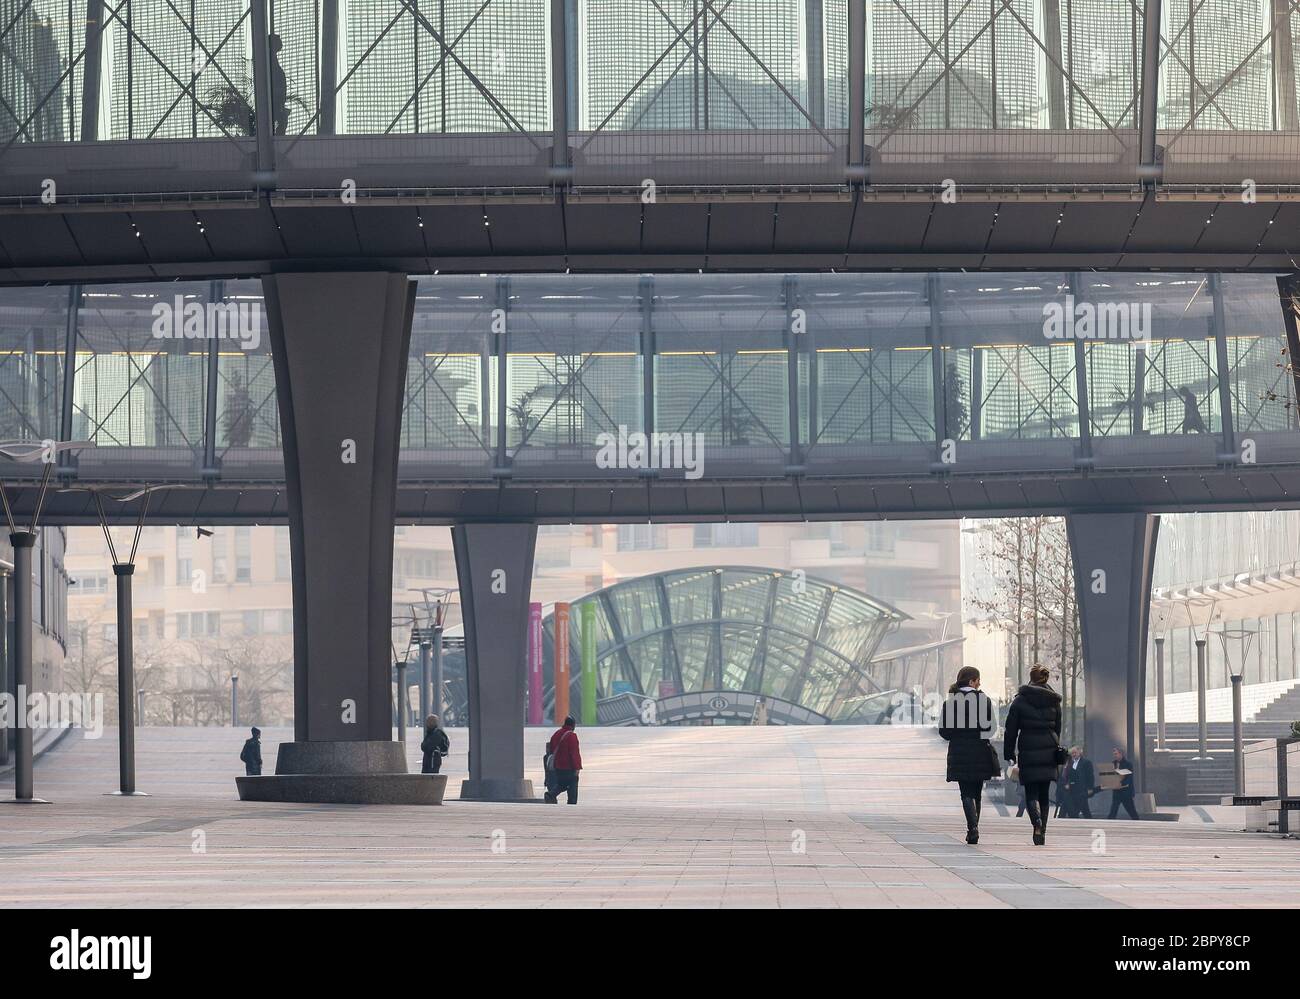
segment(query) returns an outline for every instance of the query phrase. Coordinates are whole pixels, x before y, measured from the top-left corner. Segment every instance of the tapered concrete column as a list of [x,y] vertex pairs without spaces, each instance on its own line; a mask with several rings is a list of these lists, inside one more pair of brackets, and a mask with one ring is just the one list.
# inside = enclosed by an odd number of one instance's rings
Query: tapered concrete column
[[1085,739],[1087,754],[1096,761],[1108,761],[1113,747],[1123,748],[1134,766],[1136,791],[1144,791],[1145,658],[1151,584],[1159,517],[1140,513],[1068,515],[1067,526],[1080,610],[1086,698]]
[[[281,744],[274,777],[239,778],[240,796],[272,800],[406,801],[425,793],[385,778],[406,774],[405,757],[392,737],[390,643],[393,543],[399,433],[415,286],[404,275],[383,273],[278,274],[264,279],[285,459],[294,606],[295,742]],[[332,777],[345,794],[329,798]]]
[[296,741],[390,740],[390,651],[392,568],[398,444],[414,288],[404,275],[380,273],[277,274],[264,280],[285,457],[293,584]]
[[465,638],[469,715],[469,779],[462,783],[461,798],[503,801],[533,799],[532,781],[523,779],[527,632],[532,571],[537,529],[532,524],[468,524],[452,527]]

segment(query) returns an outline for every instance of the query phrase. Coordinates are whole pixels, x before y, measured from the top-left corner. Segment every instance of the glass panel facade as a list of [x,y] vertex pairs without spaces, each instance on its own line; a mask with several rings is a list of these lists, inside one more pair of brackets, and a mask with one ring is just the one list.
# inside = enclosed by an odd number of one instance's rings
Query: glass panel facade
[[148,287],[109,285],[84,287],[77,316],[72,438],[94,440],[98,448],[87,454],[98,459],[109,449],[152,448],[181,450],[188,465],[202,450],[208,342],[205,338],[185,338],[185,323],[194,323],[199,332],[207,329],[207,305],[220,299],[220,293],[209,281]]
[[251,63],[252,51],[250,7],[244,0],[187,0],[175,4],[148,0],[127,0],[106,5],[102,73],[101,138],[126,139],[231,137],[249,137],[255,133],[255,102]]
[[798,278],[798,307],[803,310],[806,323],[805,351],[815,358],[815,383],[805,372],[801,382],[816,445],[934,441],[934,405],[931,348],[928,344],[930,317],[926,278],[922,275],[818,275]]
[[[792,462],[838,473],[897,474],[901,454],[908,472],[928,470],[940,433],[961,443],[958,471],[991,459],[1000,469],[1092,453],[1117,467],[1213,463],[1225,443],[1223,407],[1229,401],[1235,447],[1257,446],[1260,461],[1290,460],[1297,417],[1287,317],[1293,298],[1274,275],[984,273],[979,275],[618,275],[428,276],[417,281],[401,436],[403,474],[407,479],[487,478],[499,464],[536,477],[756,477],[784,474]],[[68,385],[72,437],[93,439],[120,464],[139,452],[197,474],[205,449],[210,357],[216,360],[212,458],[241,475],[282,475],[274,373],[260,281],[228,280],[0,290],[0,413],[13,437],[59,437]],[[209,309],[233,310],[253,325],[213,345],[206,335]],[[648,419],[657,435],[674,435],[679,447],[659,446],[659,464],[631,459]],[[1053,332],[1053,318],[1075,309],[1075,338]],[[1089,440],[1080,438],[1079,388],[1086,386]],[[66,357],[74,358],[73,379],[63,378]],[[200,325],[190,336],[190,309]]]
[[394,0],[371,0],[341,4],[346,12],[340,34],[340,62],[338,112],[339,131],[358,134],[543,131],[550,127],[548,3],[544,0],[424,0],[407,4]]
[[1064,301],[1070,286],[1064,274],[1015,274],[945,275],[934,286],[944,359],[946,421],[950,438],[972,440],[1070,438],[1079,436],[1074,340],[1048,337],[1045,319],[1047,309]]
[[0,412],[0,434],[6,439],[42,440],[59,437],[67,322],[70,306],[75,309],[79,294],[75,288],[11,288],[0,292]]
[[723,456],[739,448],[751,449],[751,454],[780,453],[789,443],[786,309],[781,276],[673,276],[656,277],[654,290],[655,376],[655,429],[661,433],[698,433],[711,452]]

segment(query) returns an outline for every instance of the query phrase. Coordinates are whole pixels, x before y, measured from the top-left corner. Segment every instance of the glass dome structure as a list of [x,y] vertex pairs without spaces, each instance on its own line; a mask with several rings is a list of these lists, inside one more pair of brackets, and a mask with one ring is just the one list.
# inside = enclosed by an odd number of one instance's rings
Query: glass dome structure
[[[870,678],[870,662],[882,639],[908,616],[865,593],[794,570],[736,566],[708,566],[669,571],[622,581],[572,602],[570,616],[570,702],[575,711],[581,704],[581,605],[595,604],[597,691],[599,701],[626,695],[665,702],[686,694],[709,692],[757,695],[802,717],[811,712],[824,721],[845,720],[866,697],[883,692]],[[554,613],[543,619],[544,679],[548,704],[553,703]],[[724,706],[733,698],[714,698]]]

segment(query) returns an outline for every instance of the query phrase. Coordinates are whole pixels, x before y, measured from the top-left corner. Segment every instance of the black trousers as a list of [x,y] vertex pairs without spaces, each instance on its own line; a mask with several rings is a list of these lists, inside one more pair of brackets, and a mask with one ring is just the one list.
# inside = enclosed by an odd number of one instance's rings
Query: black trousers
[[1025,796],[1026,808],[1033,824],[1045,828],[1049,814],[1050,804],[1050,781],[1041,781],[1022,784]]
[[1118,790],[1113,792],[1108,819],[1116,819],[1120,806],[1124,808],[1130,819],[1138,820],[1139,816],[1135,807],[1133,790]]
[[429,774],[436,774],[440,772],[442,757],[440,753],[435,752],[426,755],[422,761],[422,773]]
[[1067,817],[1077,817],[1092,818],[1090,807],[1090,800],[1086,789],[1068,788],[1065,794]]
[[553,771],[550,793],[552,798],[557,800],[561,792],[567,791],[567,803],[572,805],[577,803],[578,795],[579,771],[573,770],[557,770]]

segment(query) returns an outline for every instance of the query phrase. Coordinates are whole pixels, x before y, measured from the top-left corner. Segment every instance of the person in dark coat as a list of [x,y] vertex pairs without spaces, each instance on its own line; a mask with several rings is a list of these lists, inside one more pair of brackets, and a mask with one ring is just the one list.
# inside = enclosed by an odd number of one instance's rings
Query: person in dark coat
[[551,762],[549,769],[547,789],[543,799],[548,803],[558,803],[559,793],[567,790],[567,803],[573,805],[577,803],[579,773],[582,768],[579,740],[576,734],[576,720],[570,716],[565,718],[563,726],[552,735],[547,744],[547,754]]
[[251,731],[251,737],[246,740],[240,755],[240,760],[245,764],[247,776],[260,776],[262,768],[262,759],[260,741],[260,729],[253,727]]
[[436,774],[440,772],[442,758],[448,754],[450,744],[448,735],[440,726],[438,716],[430,714],[426,719],[425,726],[425,733],[420,747],[423,755],[421,772],[425,774]]
[[1091,819],[1090,800],[1096,789],[1095,769],[1092,761],[1083,756],[1081,747],[1075,746],[1070,748],[1070,759],[1061,772],[1059,792],[1064,795],[1065,817],[1082,817]]
[[1184,417],[1180,429],[1185,434],[1192,433],[1207,434],[1208,430],[1200,413],[1198,402],[1195,392],[1190,387],[1182,387],[1178,391],[1184,405]]
[[1112,792],[1111,805],[1108,818],[1113,820],[1117,818],[1119,808],[1122,806],[1131,820],[1138,820],[1139,816],[1135,807],[1135,791],[1132,772],[1132,765],[1126,758],[1122,750],[1116,746],[1113,750],[1113,767],[1116,771],[1129,770],[1128,774],[1123,776],[1120,788]]
[[996,751],[989,740],[996,734],[996,715],[991,699],[980,690],[980,673],[975,667],[965,666],[960,669],[943,707],[939,733],[948,742],[946,781],[958,783],[967,826],[966,843],[973,845],[978,843],[978,824],[982,801],[984,781],[1000,774],[1001,768]]
[[1048,686],[1049,672],[1045,667],[1035,666],[1030,672],[1030,683],[1022,686],[1010,706],[1005,723],[1004,758],[1019,766],[1019,779],[1025,790],[1027,809],[1033,828],[1034,845],[1044,845],[1050,802],[1050,784],[1057,778],[1058,770],[1056,760],[1062,723],[1061,696]]

